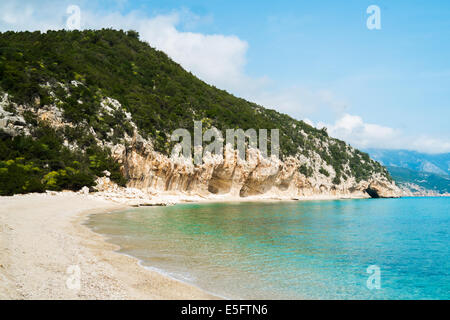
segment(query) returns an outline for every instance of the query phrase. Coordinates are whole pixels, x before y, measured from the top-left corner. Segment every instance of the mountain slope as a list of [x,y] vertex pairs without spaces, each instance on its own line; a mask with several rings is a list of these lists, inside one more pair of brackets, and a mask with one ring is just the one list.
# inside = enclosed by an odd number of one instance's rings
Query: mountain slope
[[[3,183],[1,193],[6,194],[64,188],[75,189],[84,184],[91,186],[95,177],[109,170],[113,181],[151,190],[194,192],[199,191],[218,193],[234,191],[241,195],[265,193],[275,185],[280,193],[290,189],[290,195],[309,190],[313,193],[364,193],[378,183],[376,195],[395,193],[395,187],[386,169],[366,154],[347,145],[342,141],[329,137],[325,130],[318,130],[303,122],[236,97],[205,83],[183,69],[161,52],[140,41],[136,32],[130,31],[101,30],[95,31],[8,32],[0,34],[0,112],[2,161],[0,167]],[[215,127],[222,131],[229,128],[280,129],[281,161],[275,164],[255,154],[256,162],[252,166],[249,158],[245,168],[226,159],[211,164],[211,168],[195,168],[188,162],[177,164],[167,156],[175,144],[169,140],[171,133],[177,128],[185,128],[193,132],[193,120],[201,120],[205,129]],[[14,175],[33,178],[14,179]],[[264,163],[269,171],[261,173]]]
[[397,182],[399,186],[405,189],[410,191],[414,195],[429,195],[450,194],[450,176],[446,175],[440,175],[432,173],[426,172],[420,172],[408,169],[409,168],[393,167],[387,167],[393,178]]
[[425,154],[414,151],[400,150],[374,149],[368,149],[367,152],[375,159],[386,166],[395,181],[406,191],[414,195],[432,195],[445,194],[450,192],[450,154]]

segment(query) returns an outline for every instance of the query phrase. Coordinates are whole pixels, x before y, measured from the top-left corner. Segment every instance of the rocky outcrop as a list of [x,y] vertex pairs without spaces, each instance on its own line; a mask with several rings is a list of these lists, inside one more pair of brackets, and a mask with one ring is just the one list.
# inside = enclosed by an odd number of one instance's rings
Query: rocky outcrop
[[401,192],[399,188],[397,187],[392,183],[388,181],[384,181],[379,179],[374,179],[374,180],[370,182],[365,191],[370,197],[375,198],[388,198],[399,197]]
[[151,142],[147,141],[136,135],[131,142],[130,146],[119,145],[113,147],[113,155],[122,165],[123,174],[129,180],[128,186],[152,194],[163,192],[205,196],[218,195],[236,197],[261,196],[279,198],[293,199],[318,195],[341,197],[382,198],[400,196],[400,191],[396,185],[380,174],[375,174],[368,180],[357,182],[354,178],[350,178],[337,185],[332,183],[332,174],[328,177],[315,171],[310,178],[299,172],[300,167],[306,160],[301,158],[289,157],[284,161],[274,158],[264,158],[257,149],[248,149],[245,162],[239,158],[237,152],[228,145],[225,146],[223,157],[208,153],[203,156],[203,165],[195,166],[190,159],[180,157],[170,158],[154,151]]
[[29,129],[27,128],[27,124],[24,118],[21,114],[15,114],[6,110],[8,106],[10,106],[11,102],[9,100],[8,94],[3,94],[0,98],[0,128],[5,132],[11,135],[25,134],[29,134]]

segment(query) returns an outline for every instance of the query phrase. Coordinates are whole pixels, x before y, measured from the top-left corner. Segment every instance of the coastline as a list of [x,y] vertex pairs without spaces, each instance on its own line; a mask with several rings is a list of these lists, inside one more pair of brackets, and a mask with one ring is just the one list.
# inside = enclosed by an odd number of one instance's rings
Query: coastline
[[[119,210],[129,206],[70,192],[55,195],[43,194],[31,194],[0,198],[0,299],[218,299],[218,298],[196,287],[140,266],[137,259],[116,252],[118,247],[105,241],[105,238],[82,224],[90,214]],[[72,281],[79,270],[80,288]]]
[[[223,298],[203,290],[192,284],[170,276],[163,271],[143,266],[137,258],[117,252],[119,247],[107,241],[106,237],[97,233],[84,224],[90,215],[100,213],[115,211],[137,206],[160,205],[170,205],[176,203],[246,202],[256,201],[265,202],[318,200],[361,199],[362,197],[352,196],[348,197],[327,195],[318,195],[297,199],[273,197],[254,197],[242,198],[222,197],[204,198],[196,196],[176,195],[162,195],[152,199],[120,198],[110,199],[100,193],[86,194],[71,192],[51,192],[44,194],[31,194],[0,197],[0,299],[219,299]],[[80,267],[80,289],[69,289],[66,283],[72,274],[68,268],[72,266]]]
[[[157,198],[138,197],[134,194],[121,194],[70,192],[48,192],[44,194],[26,194],[0,198],[0,299],[223,299],[193,285],[174,278],[161,271],[141,266],[138,259],[118,252],[119,247],[108,242],[104,236],[96,233],[84,224],[89,215],[140,206],[169,205],[180,203],[232,202],[265,201],[269,202],[286,201],[311,200],[353,199],[362,197],[348,197],[325,195],[315,195],[298,199],[279,197],[263,197],[259,196],[246,198],[225,196],[205,197],[174,194],[160,194]],[[73,266],[80,271],[80,289],[68,289],[66,282],[74,275]]]

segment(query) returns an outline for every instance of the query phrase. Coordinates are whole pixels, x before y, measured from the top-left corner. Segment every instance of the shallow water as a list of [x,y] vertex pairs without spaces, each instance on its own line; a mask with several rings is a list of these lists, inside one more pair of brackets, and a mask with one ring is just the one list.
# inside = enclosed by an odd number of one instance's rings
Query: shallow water
[[[178,279],[192,283],[208,291],[229,298],[306,299],[450,299],[450,198],[403,198],[399,199],[383,199],[320,201],[187,204],[165,207],[138,208],[114,213],[92,215],[87,223],[94,231],[108,236],[110,241],[121,246],[121,252],[137,257],[144,266],[158,269]],[[380,268],[380,289],[369,289],[366,282],[370,275],[366,269],[373,264]]]

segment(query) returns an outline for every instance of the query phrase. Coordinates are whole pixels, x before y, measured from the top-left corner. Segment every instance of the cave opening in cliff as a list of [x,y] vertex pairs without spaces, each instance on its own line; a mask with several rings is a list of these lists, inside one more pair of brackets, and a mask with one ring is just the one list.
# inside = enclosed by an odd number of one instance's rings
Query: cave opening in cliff
[[380,198],[380,197],[377,191],[371,188],[368,188],[364,191],[372,198]]

